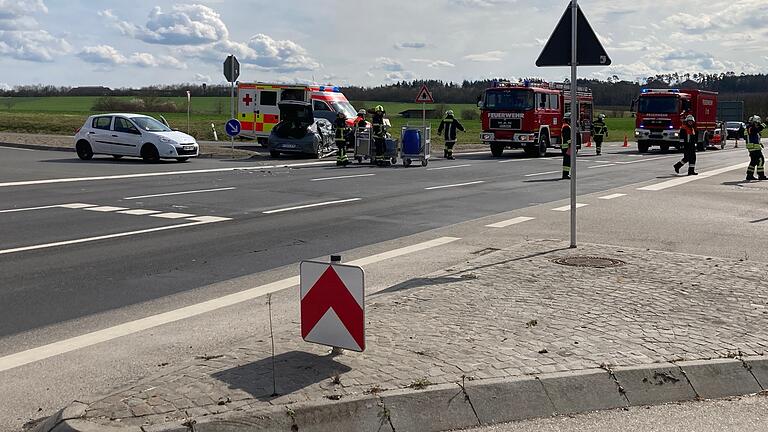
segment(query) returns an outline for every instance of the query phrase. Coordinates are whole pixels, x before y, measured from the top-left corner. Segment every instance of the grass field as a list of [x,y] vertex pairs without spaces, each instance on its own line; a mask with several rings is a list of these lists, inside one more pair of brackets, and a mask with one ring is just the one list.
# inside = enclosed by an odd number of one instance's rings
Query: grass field
[[[92,108],[99,97],[78,97],[0,98],[0,131],[12,132],[72,135],[76,129],[81,126],[88,115],[93,114]],[[229,97],[201,97],[192,99],[190,129],[190,133],[200,140],[213,140],[212,124],[216,126],[220,139],[224,139],[223,126],[229,117]],[[398,135],[401,127],[408,124],[421,125],[421,119],[406,119],[399,116],[399,112],[409,109],[421,109],[421,105],[414,103],[397,103],[366,101],[352,103],[357,108],[370,109],[380,104],[385,108],[393,125],[393,135]],[[610,140],[622,141],[625,134],[633,140],[634,118],[609,118],[607,122],[610,130]],[[467,144],[478,143],[481,130],[480,120],[461,120],[468,132],[459,135],[459,142]],[[437,104],[429,106],[442,112],[451,108],[460,119],[463,111],[479,111],[475,104]],[[162,113],[173,127],[187,132],[187,114],[183,113]],[[180,108],[186,108],[186,97],[160,99],[173,101]],[[427,119],[435,132],[440,123],[440,119]],[[434,144],[437,149],[443,146],[442,138],[434,134]],[[141,113],[158,117],[159,113],[145,112]],[[121,97],[118,99],[132,99],[129,97]]]

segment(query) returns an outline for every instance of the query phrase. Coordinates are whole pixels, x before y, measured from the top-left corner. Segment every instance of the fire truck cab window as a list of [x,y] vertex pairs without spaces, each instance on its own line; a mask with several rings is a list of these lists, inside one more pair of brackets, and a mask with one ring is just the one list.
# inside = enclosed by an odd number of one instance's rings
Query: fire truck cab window
[[534,108],[534,92],[527,90],[498,90],[487,92],[485,99],[485,109],[509,110],[520,111],[529,110]]
[[543,109],[547,109],[548,108],[547,104],[548,100],[547,94],[541,93],[543,94],[539,94],[539,108]]
[[548,108],[554,110],[560,109],[559,108],[559,99],[558,95],[554,94],[550,94],[549,96],[548,94],[549,103]]
[[638,112],[643,113],[658,113],[663,114],[665,113],[670,114],[679,112],[679,102],[677,97],[641,97],[639,103]]

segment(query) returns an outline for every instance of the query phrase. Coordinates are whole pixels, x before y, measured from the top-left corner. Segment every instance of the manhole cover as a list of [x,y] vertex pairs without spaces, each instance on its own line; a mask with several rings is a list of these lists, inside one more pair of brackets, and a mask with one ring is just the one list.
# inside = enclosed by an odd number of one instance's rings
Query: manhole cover
[[553,260],[554,263],[562,265],[578,267],[605,268],[618,267],[627,264],[620,260],[601,257],[587,256],[577,256],[573,257],[560,258]]

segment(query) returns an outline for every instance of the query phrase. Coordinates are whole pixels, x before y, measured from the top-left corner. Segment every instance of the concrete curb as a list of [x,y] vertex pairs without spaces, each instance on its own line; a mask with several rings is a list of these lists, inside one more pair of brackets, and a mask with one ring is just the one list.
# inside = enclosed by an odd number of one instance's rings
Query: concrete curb
[[422,390],[402,389],[345,398],[339,401],[326,400],[250,409],[190,419],[187,424],[173,423],[149,426],[107,426],[85,420],[87,404],[75,402],[38,425],[32,432],[183,432],[292,431],[313,432],[317,431],[356,432],[361,430],[434,432],[558,415],[619,408],[754,394],[768,389],[768,355],[741,359],[721,359],[654,364],[611,369],[607,368],[498,379],[469,380],[452,384],[434,385]]

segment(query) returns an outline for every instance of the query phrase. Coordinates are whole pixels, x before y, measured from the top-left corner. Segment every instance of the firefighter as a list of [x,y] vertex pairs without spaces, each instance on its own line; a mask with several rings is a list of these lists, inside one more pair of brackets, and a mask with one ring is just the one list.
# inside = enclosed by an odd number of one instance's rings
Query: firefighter
[[465,132],[463,125],[454,116],[453,110],[448,110],[438,129],[438,134],[444,134],[445,145],[444,154],[444,158],[450,160],[454,160],[453,151],[457,138],[457,129],[463,132]]
[[[763,146],[761,143],[761,132],[767,127],[762,122],[759,116],[755,115],[751,117],[746,130],[747,136],[746,146],[750,156],[750,162],[747,171],[746,181],[756,180],[764,180],[768,179],[765,175],[765,160],[762,151]],[[754,176],[756,170],[759,177],[756,179]]]
[[375,147],[375,157],[374,159],[376,163],[381,164],[385,159],[384,154],[386,150],[386,131],[384,123],[386,113],[383,106],[379,105],[374,108],[374,113],[372,117],[372,134]]
[[599,114],[598,119],[593,122],[593,131],[594,139],[596,146],[596,155],[601,155],[602,149],[602,145],[604,138],[608,138],[608,128],[605,122],[606,114]]
[[360,109],[357,114],[357,116],[354,123],[356,128],[363,128],[363,129],[367,127],[367,120],[366,122],[367,111],[364,109]]
[[674,165],[675,172],[679,174],[682,167],[688,162],[688,175],[699,175],[695,170],[696,161],[697,157],[696,152],[697,138],[698,132],[696,122],[693,115],[689,115],[686,117],[680,132],[680,136],[683,141],[684,147],[684,155],[683,159]]
[[571,170],[571,135],[572,133],[570,123],[570,113],[565,113],[563,124],[561,131],[561,148],[563,155],[563,163],[562,180],[570,180],[571,178],[570,174]]
[[335,143],[337,147],[337,160],[336,162],[337,166],[346,166],[349,162],[347,154],[347,148],[350,129],[347,125],[347,117],[343,112],[339,112],[334,124],[335,128]]

